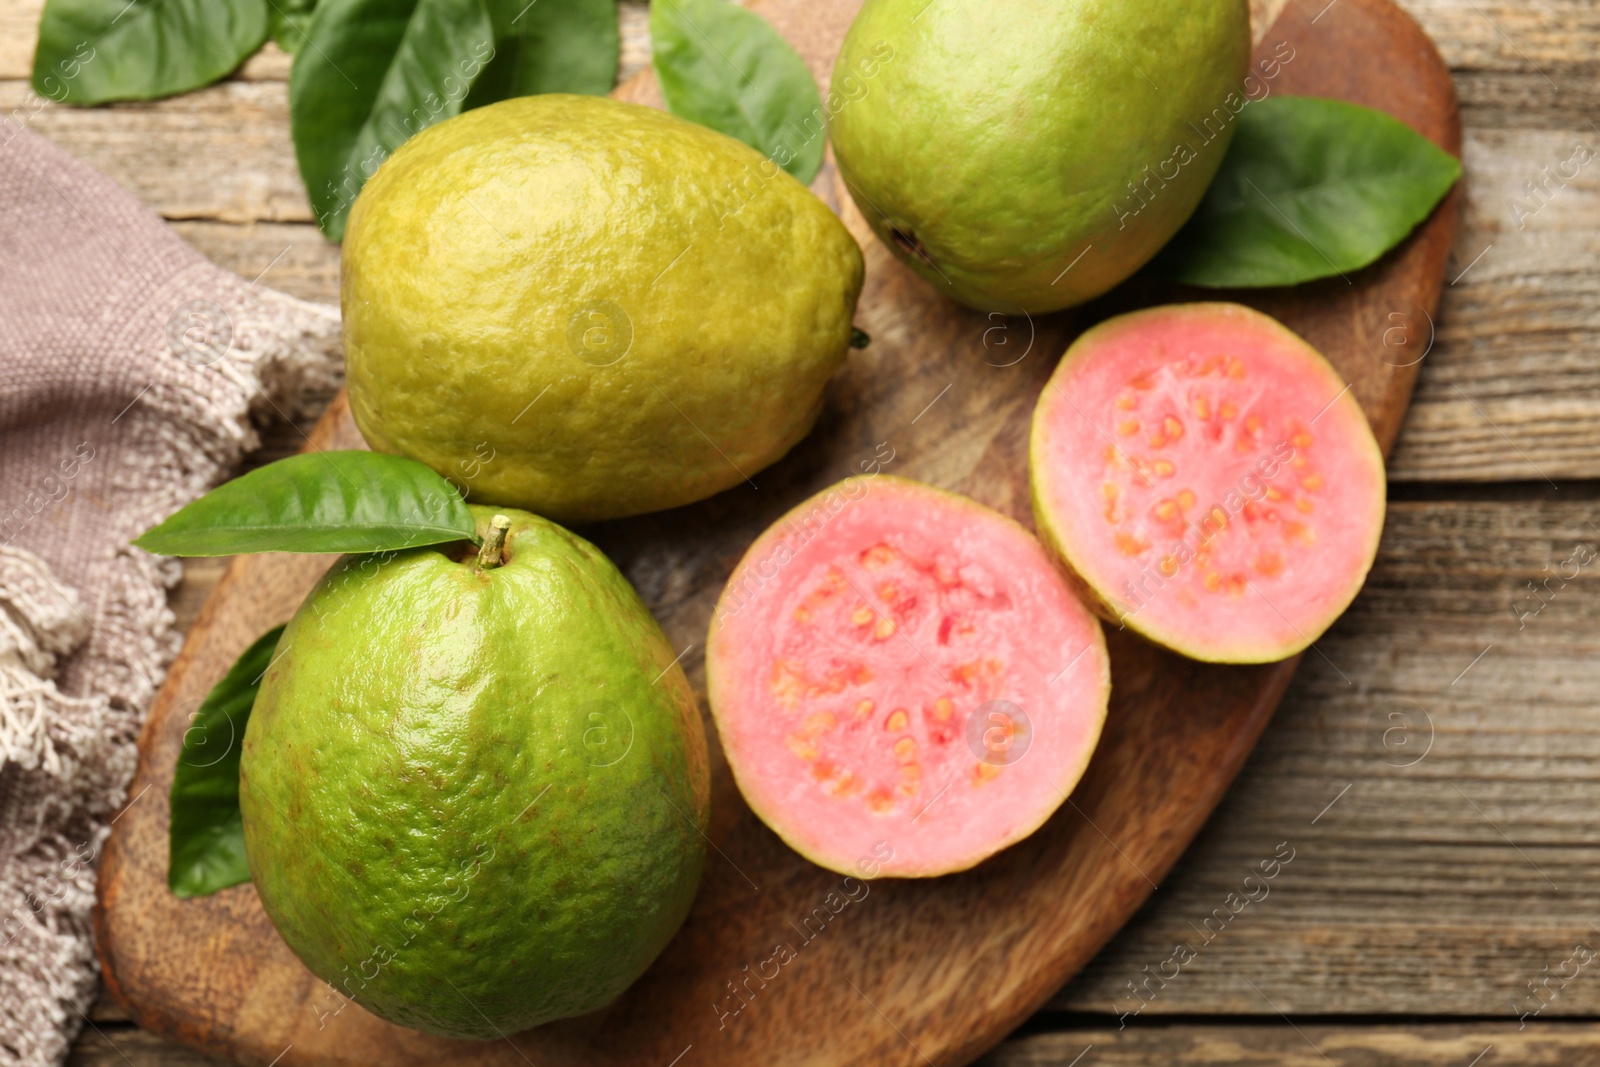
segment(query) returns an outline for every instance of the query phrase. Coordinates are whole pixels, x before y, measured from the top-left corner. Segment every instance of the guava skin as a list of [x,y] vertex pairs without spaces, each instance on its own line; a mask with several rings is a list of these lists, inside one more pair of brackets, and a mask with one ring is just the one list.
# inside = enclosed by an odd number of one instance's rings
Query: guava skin
[[[503,567],[481,571],[473,554],[459,562],[439,547],[344,559],[320,582],[290,622],[260,689],[244,739],[239,790],[247,857],[261,903],[284,939],[311,971],[342,995],[392,1022],[441,1035],[488,1039],[605,1006],[641,975],[685,919],[701,875],[709,817],[709,766],[701,718],[675,652],[623,576],[595,547],[538,516],[501,509],[512,520]],[[482,534],[495,510],[472,508]]]
[[752,149],[722,134],[656,110],[595,97],[543,93],[478,108],[422,131],[385,162],[354,204],[343,248],[341,294],[348,389],[353,416],[372,448],[416,458],[470,491],[472,501],[524,508],[564,523],[589,522],[680,506],[728,489],[778,459],[807,434],[821,411],[823,386],[845,358],[864,271],[860,249],[838,218],[801,184]]
[[937,0],[867,0],[848,33],[833,71],[830,133],[840,173],[864,217],[894,254],[940,290],[974,308],[1011,314],[1048,312],[1085,302],[1124,280],[1154,255],[1192,214],[1220,164],[1242,107],[1251,45],[1247,0]]

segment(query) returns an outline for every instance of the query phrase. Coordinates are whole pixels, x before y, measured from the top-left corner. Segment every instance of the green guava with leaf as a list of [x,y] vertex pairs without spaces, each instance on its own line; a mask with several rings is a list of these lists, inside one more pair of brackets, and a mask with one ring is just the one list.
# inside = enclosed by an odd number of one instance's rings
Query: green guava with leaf
[[259,690],[243,741],[239,797],[249,869],[264,908],[289,946],[315,975],[375,1014],[402,1025],[450,1036],[491,1038],[605,1006],[641,975],[683,923],[701,876],[709,816],[709,762],[701,719],[674,650],[622,574],[588,542],[531,513],[473,508],[482,548],[467,541],[343,558],[320,582],[288,624]]
[[1149,260],[1189,218],[1218,170],[1246,101],[1250,32],[1247,0],[867,0],[850,29],[833,70],[829,131],[844,184],[878,237],[913,270],[955,299],[981,309],[1011,314],[1045,312],[1077,304],[1109,290]]

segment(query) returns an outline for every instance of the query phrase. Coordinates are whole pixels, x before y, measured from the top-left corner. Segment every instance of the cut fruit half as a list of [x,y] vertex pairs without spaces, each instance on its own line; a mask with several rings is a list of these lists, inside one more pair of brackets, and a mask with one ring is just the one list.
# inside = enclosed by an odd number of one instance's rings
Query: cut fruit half
[[1274,319],[1238,304],[1210,303],[1159,307],[1114,318],[1087,331],[1069,348],[1038,402],[1032,427],[1029,470],[1039,535],[1060,555],[1092,605],[1103,614],[1186,656],[1206,661],[1248,663],[1277,661],[1307,648],[1338,618],[1357,594],[1375,557],[1384,519],[1386,482],[1382,453],[1349,386],[1317,351]]
[[756,541],[735,570],[712,618],[707,657],[708,694],[721,742],[742,793],[756,814],[791,846],[817,864],[842,873],[920,878],[963,870],[1032,833],[1064,802],[1084,771],[1101,732],[1109,695],[1110,669],[1100,624],[1076,597],[1042,546],[1017,523],[973,501],[911,481],[881,475],[848,479],[795,508]]

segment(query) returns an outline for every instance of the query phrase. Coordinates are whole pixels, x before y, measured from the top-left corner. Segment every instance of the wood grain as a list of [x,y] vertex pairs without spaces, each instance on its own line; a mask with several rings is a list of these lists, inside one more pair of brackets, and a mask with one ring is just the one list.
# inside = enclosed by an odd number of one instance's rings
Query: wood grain
[[1592,66],[1596,58],[1590,46],[1600,34],[1600,10],[1587,0],[1406,0],[1403,6],[1439,44],[1445,60],[1451,67],[1484,70],[1525,71],[1540,69],[1552,75]]
[[[1482,1067],[1510,1063],[1525,1067],[1561,1067],[1584,1062],[1600,1044],[1600,1026],[1593,1023],[1535,1024],[1521,1031],[1515,1023],[1438,1022],[1357,1026],[1302,1019],[1291,1023],[1276,1018],[1213,1024],[1202,1020],[1151,1027],[1080,1027],[1012,1039],[978,1061],[979,1067],[1143,1067],[1150,1064],[1181,1064],[1187,1067],[1326,1067],[1328,1063],[1393,1067],[1466,1067],[1480,1054]],[[202,1067],[215,1061],[140,1031],[115,1026],[86,1032],[66,1067]]]
[[248,280],[260,279],[261,284],[302,299],[337,304],[339,260],[339,247],[327,241],[313,226],[258,221],[237,225],[208,220],[173,221],[173,228],[202,253]]
[[1311,1020],[1286,1021],[1276,1017],[1256,1023],[1206,1024],[1074,1030],[1013,1040],[979,1061],[980,1067],[1067,1067],[1081,1054],[1083,1067],[1131,1067],[1157,1063],[1201,1067],[1326,1067],[1330,1065],[1384,1065],[1388,1067],[1464,1067],[1515,1064],[1519,1067],[1555,1067],[1592,1062],[1593,1050],[1600,1045],[1600,1028],[1593,1023],[1533,1026],[1520,1031],[1516,1023],[1423,1023],[1403,1027],[1381,1024],[1361,1027]]
[[[108,983],[140,1024],[216,1053],[263,1063],[292,1050],[290,1062],[483,1063],[666,1063],[689,1049],[721,1062],[960,1064],[994,1044],[1049,996],[1130,916],[1183,850],[1244,760],[1293,671],[1293,662],[1254,668],[1204,667],[1122,635],[1113,635],[1114,708],[1099,753],[1071,802],[1031,839],[966,874],[928,882],[877,882],[857,912],[802,946],[802,960],[743,1004],[728,987],[838,882],[784,848],[743,806],[717,760],[711,836],[718,849],[688,924],[651,971],[611,1009],[492,1044],[449,1042],[400,1030],[367,1014],[309,976],[273,932],[249,886],[182,903],[164,889],[165,805],[133,805],[118,822],[101,871],[97,938]],[[838,477],[881,440],[894,443],[898,472],[969,492],[1024,519],[1026,416],[1056,353],[1078,326],[1148,293],[1131,293],[1079,314],[997,324],[941,300],[882,251],[844,198],[834,196],[868,253],[868,283],[859,318],[875,341],[832,386],[822,425],[800,451],[759,476],[761,488],[735,490],[698,506],[586,531],[624,568],[680,648],[700,640],[717,589],[747,542],[787,506]],[[1291,40],[1302,57],[1283,87],[1383,105],[1454,151],[1460,140],[1449,78],[1416,27],[1381,0],[1343,0],[1337,13],[1314,25],[1319,3],[1292,3],[1267,41]],[[1457,217],[1452,200],[1401,251],[1341,288],[1318,286],[1265,304],[1324,349],[1348,376],[1386,447],[1396,436],[1417,367],[1383,362],[1372,331],[1397,306],[1433,313]],[[189,708],[257,632],[287,616],[327,560],[262,556],[235,560],[203,610],[141,737],[141,763],[133,788],[164,797]],[[854,5],[774,1],[763,9],[823,74]],[[316,447],[347,447],[359,442],[339,401],[312,434]],[[693,680],[704,680],[697,655],[685,656]],[[649,84],[635,81],[625,93],[648,99]]]

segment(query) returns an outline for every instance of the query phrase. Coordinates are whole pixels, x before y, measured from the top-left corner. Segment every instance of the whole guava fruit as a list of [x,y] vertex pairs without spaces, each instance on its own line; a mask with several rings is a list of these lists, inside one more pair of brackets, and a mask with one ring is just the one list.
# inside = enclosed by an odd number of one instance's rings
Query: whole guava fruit
[[[314,974],[380,1017],[430,1033],[485,1039],[603,1007],[640,976],[676,932],[688,911],[702,871],[709,814],[709,770],[704,732],[691,691],[669,643],[621,573],[592,545],[538,516],[510,510],[501,566],[488,566],[466,543],[347,558],[325,575],[288,625],[261,686],[243,741],[239,802],[249,867],[263,906],[285,941]],[[488,533],[491,510],[474,507],[480,531]]]
[[1250,40],[1248,0],[867,0],[847,34],[832,77],[830,133],[841,175],[862,213],[882,241],[916,272],[955,299],[980,309],[1011,314],[1051,311],[1081,303],[1115,286],[1152,257],[1192,214],[1221,162],[1245,102]]
[[823,386],[846,356],[863,269],[860,248],[836,216],[800,183],[749,147],[712,130],[652,109],[596,97],[544,93],[482,107],[430,127],[403,145],[366,184],[352,210],[343,246],[341,295],[348,390],[354,419],[373,448],[421,460],[468,491],[473,501],[526,508],[561,522],[587,522],[684,505],[737,484],[783,455],[809,431],[821,410]]

